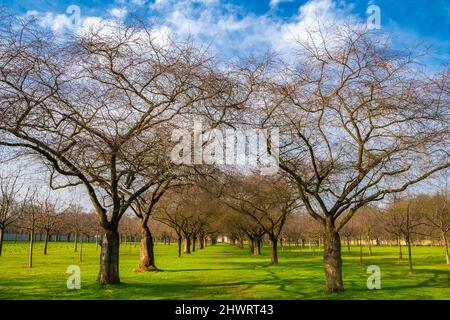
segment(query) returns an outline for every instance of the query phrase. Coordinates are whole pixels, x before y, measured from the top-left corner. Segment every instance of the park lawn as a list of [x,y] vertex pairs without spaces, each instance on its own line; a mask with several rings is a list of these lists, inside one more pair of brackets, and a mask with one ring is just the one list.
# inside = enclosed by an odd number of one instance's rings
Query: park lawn
[[[72,243],[50,243],[48,255],[43,256],[43,243],[36,243],[33,268],[28,267],[28,247],[26,243],[18,243],[6,242],[0,260],[0,299],[450,299],[450,266],[445,265],[441,247],[413,247],[414,267],[415,273],[410,275],[407,260],[397,260],[397,247],[373,247],[373,256],[369,257],[365,247],[363,263],[359,262],[359,248],[352,248],[351,256],[343,247],[345,293],[330,294],[324,293],[324,279],[321,252],[315,249],[315,255],[307,248],[301,251],[295,247],[279,249],[279,265],[270,265],[269,247],[264,247],[262,256],[250,256],[248,248],[240,249],[229,244],[219,244],[208,247],[181,258],[176,257],[176,246],[160,244],[155,246],[158,267],[164,271],[156,273],[137,273],[133,271],[137,265],[139,254],[139,246],[121,244],[120,269],[121,285],[102,287],[96,283],[99,260],[99,251],[93,243],[83,245],[83,261],[79,263],[79,252],[74,252]],[[69,265],[79,265],[81,269],[81,290],[69,290],[66,286],[67,276],[66,270]],[[381,270],[381,290],[368,290],[366,284],[369,275],[366,268],[370,265],[378,265]]]

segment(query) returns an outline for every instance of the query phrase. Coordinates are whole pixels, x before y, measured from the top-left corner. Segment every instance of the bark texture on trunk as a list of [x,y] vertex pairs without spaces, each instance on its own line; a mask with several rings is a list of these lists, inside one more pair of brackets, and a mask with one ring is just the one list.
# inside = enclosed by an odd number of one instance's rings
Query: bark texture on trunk
[[152,235],[147,225],[142,225],[141,236],[142,236],[140,246],[140,260],[138,268],[134,271],[158,271],[157,266],[156,268],[155,262],[154,249],[153,251],[154,244]]
[[271,239],[271,263],[274,264],[278,264],[277,241],[277,239]]
[[324,268],[326,280],[326,288],[327,292],[332,293],[340,292],[344,291],[344,287],[342,277],[342,267],[341,248],[340,237],[333,227],[328,226],[325,233],[324,238]]
[[184,254],[190,254],[191,252],[191,247],[190,249],[191,243],[191,241],[189,237],[187,237],[185,238],[184,247]]
[[254,244],[254,239],[249,237],[248,239],[250,252],[252,254],[254,254],[255,249]]
[[196,251],[196,247],[197,237],[194,236],[192,239],[192,252],[195,252]]
[[259,239],[255,239],[254,242],[254,255],[261,255],[261,240]]
[[117,227],[111,227],[106,230],[101,244],[100,267],[98,278],[98,282],[102,284],[120,284],[119,271],[119,235]]

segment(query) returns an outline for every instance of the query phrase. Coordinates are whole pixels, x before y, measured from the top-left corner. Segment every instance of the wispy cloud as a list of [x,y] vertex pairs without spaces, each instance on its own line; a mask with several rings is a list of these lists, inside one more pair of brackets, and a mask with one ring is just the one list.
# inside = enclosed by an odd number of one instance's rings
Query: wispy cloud
[[108,11],[111,16],[115,18],[122,19],[127,15],[128,11],[128,9],[124,7],[118,8],[120,7],[117,7],[113,8]]

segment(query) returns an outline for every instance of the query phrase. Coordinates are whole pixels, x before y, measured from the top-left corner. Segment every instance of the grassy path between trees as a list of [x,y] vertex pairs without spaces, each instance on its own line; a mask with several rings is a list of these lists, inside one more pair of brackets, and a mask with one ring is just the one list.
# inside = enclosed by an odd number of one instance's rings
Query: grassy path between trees
[[[369,257],[367,248],[364,248],[364,257],[362,265],[359,259],[359,248],[354,247],[350,256],[343,247],[345,292],[338,294],[324,294],[324,279],[321,252],[316,249],[315,254],[308,248],[301,251],[295,247],[279,249],[279,265],[270,265],[270,252],[268,247],[263,247],[263,253],[260,257],[250,255],[247,248],[242,249],[226,244],[218,244],[180,258],[176,258],[176,246],[159,244],[155,246],[158,267],[164,271],[156,273],[137,273],[132,270],[138,265],[139,246],[121,244],[120,269],[121,285],[102,288],[96,282],[99,260],[99,253],[94,244],[83,244],[83,261],[79,263],[79,252],[73,252],[73,243],[50,243],[47,256],[43,255],[43,243],[35,244],[34,267],[28,269],[28,244],[6,242],[0,262],[0,299],[450,299],[450,268],[445,263],[441,247],[413,247],[415,274],[409,274],[407,260],[397,260],[397,247],[373,247],[373,256]],[[81,272],[81,290],[68,290],[66,284],[68,276],[66,272],[68,265],[79,265]],[[381,290],[368,290],[366,284],[368,276],[367,269],[368,265],[378,265],[381,271]]]

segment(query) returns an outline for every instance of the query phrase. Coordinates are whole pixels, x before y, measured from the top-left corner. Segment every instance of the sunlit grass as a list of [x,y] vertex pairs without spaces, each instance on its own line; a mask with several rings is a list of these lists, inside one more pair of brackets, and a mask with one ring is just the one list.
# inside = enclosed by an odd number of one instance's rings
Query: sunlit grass
[[[137,273],[133,271],[138,262],[139,247],[133,245],[121,245],[120,268],[121,285],[102,287],[96,283],[99,259],[99,253],[94,244],[83,244],[83,261],[79,263],[79,252],[74,253],[72,243],[50,243],[48,255],[44,256],[42,252],[43,244],[38,242],[35,247],[34,268],[28,268],[28,244],[7,242],[0,258],[0,299],[450,299],[450,267],[445,265],[441,247],[413,247],[414,273],[410,275],[407,260],[397,260],[397,247],[373,247],[373,256],[368,257],[368,250],[364,247],[364,260],[360,264],[358,248],[353,248],[350,257],[343,249],[345,293],[327,295],[324,291],[324,279],[321,252],[316,249],[315,254],[308,248],[301,251],[295,247],[280,249],[279,265],[270,265],[269,248],[264,246],[262,256],[251,256],[247,248],[240,249],[227,244],[218,244],[180,258],[176,258],[176,246],[159,244],[155,247],[158,267],[164,271],[156,273]],[[81,290],[68,290],[66,286],[67,277],[66,270],[72,263],[81,267]],[[368,290],[366,284],[368,275],[366,270],[368,265],[378,265],[381,269],[381,290]]]

